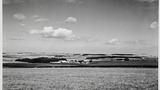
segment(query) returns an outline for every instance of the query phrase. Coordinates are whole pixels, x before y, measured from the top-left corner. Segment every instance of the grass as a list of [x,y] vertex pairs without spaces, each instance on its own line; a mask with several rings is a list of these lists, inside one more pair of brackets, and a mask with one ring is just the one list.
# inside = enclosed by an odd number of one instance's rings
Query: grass
[[147,90],[158,90],[158,69],[156,68],[3,68],[3,90]]

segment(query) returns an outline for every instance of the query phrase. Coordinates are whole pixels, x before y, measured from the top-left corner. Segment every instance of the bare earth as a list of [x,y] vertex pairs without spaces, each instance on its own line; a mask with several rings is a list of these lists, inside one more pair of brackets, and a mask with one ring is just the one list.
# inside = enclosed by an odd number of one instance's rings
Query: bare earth
[[156,68],[3,68],[3,90],[158,90],[158,69]]

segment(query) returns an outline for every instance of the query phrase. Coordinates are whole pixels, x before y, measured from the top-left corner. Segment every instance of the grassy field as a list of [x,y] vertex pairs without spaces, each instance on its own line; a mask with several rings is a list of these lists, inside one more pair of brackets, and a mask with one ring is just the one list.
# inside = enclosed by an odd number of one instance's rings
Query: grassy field
[[3,68],[3,90],[158,90],[158,69],[156,68]]

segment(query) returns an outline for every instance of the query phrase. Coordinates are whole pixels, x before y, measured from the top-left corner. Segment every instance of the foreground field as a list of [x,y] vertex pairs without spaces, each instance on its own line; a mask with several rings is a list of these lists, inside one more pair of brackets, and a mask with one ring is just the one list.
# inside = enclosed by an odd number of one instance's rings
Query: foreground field
[[158,90],[158,69],[156,68],[4,68],[3,71],[3,90]]

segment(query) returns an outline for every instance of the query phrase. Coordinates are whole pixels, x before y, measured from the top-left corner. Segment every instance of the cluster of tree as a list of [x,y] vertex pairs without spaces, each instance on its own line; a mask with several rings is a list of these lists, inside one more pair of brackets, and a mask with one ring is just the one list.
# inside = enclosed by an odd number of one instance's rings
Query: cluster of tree
[[127,56],[132,56],[136,54],[110,54],[112,55],[116,55]]
[[108,56],[100,56],[98,57],[86,57],[86,59],[94,59],[107,58],[111,58]]
[[66,55],[53,55],[56,57],[64,57]]
[[30,58],[16,59],[15,61],[27,62],[32,63],[45,63],[56,62],[62,60],[68,61],[66,60],[68,59],[62,58],[50,58],[44,57],[41,57],[37,58],[30,59]]
[[73,54],[74,56],[78,55],[82,55],[80,54]]
[[105,56],[107,54],[82,54],[82,56],[93,55],[98,55]]

